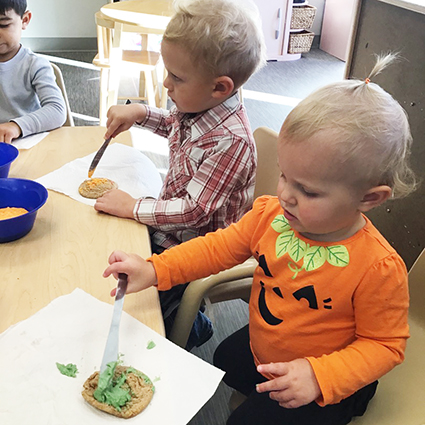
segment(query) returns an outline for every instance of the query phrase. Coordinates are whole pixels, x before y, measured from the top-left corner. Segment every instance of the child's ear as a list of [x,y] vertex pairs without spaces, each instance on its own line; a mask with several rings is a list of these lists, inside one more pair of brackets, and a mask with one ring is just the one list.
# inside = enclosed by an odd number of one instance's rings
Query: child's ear
[[23,16],[22,19],[22,28],[24,31],[28,25],[32,17],[32,13],[30,11],[26,11]]
[[213,92],[213,97],[217,99],[223,99],[228,97],[233,93],[234,87],[234,83],[232,79],[230,77],[226,76],[220,76],[215,79],[215,84]]
[[359,210],[362,212],[366,212],[382,204],[391,197],[392,193],[392,189],[386,185],[381,185],[372,188],[367,191],[360,202]]

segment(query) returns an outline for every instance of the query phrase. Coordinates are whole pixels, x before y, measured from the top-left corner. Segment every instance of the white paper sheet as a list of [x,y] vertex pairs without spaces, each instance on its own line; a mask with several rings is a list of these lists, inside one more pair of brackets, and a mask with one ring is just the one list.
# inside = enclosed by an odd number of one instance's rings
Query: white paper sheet
[[[113,306],[98,300],[80,289],[76,289],[70,294],[58,298],[30,318],[11,327],[0,336],[0,424],[21,425],[103,425],[107,423],[123,424],[124,420],[99,411],[88,404],[81,395],[84,381],[95,371],[99,370],[112,315]],[[185,425],[214,393],[225,373],[175,345],[123,311],[120,328],[120,352],[124,355],[123,363],[144,372],[154,381],[155,393],[149,406],[135,418],[129,419],[124,423],[150,425]],[[76,378],[64,376],[57,370],[56,363],[75,363],[79,371]],[[157,345],[151,349],[146,348],[151,340]]]
[[49,133],[50,132],[44,132],[35,134],[22,138],[13,141],[12,144],[18,149],[29,149],[36,145],[46,137]]
[[[162,184],[162,180],[158,171],[152,161],[145,155],[137,149],[118,143],[112,143],[106,150],[95,170],[93,177],[101,177],[108,178],[114,181],[118,184],[118,188],[128,193],[135,198],[145,196],[158,197]],[[95,200],[84,198],[79,194],[78,189],[81,183],[88,178],[88,169],[96,153],[96,151],[85,157],[77,159],[66,164],[60,168],[44,176],[40,177],[37,181],[48,189],[63,193],[72,198],[88,205],[95,205]]]

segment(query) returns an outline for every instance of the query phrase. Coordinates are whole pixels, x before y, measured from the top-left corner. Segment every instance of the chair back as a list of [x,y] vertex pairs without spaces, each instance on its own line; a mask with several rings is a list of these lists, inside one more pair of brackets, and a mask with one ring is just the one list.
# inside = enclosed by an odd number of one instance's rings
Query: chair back
[[67,112],[67,117],[64,126],[74,126],[74,122],[71,111],[63,77],[62,73],[59,67],[55,64],[51,62],[51,64],[56,80],[57,85],[58,85],[61,90],[64,99]]
[[425,328],[425,248],[420,254],[412,266],[409,271],[409,280],[410,302],[410,307],[409,311],[410,317],[421,324]]
[[256,183],[254,193],[254,199],[263,195],[276,195],[276,189],[280,173],[277,162],[277,147],[278,133],[266,127],[259,127],[253,132],[257,150],[258,163],[256,177]]
[[382,377],[379,381],[377,393],[371,401],[364,416],[354,418],[352,422],[355,425],[415,425],[424,423],[425,413],[424,401],[425,397],[425,388],[423,384],[425,377],[424,357],[425,345],[425,248],[419,256],[409,271],[409,279],[410,301],[409,315],[410,337],[407,342],[404,362]]

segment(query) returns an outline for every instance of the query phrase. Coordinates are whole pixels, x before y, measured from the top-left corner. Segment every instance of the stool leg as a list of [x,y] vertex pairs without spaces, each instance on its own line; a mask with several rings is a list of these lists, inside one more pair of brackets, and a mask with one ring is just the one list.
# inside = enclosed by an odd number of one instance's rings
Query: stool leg
[[122,55],[121,38],[123,30],[123,23],[116,22],[114,26],[114,33],[113,37],[112,48],[110,52],[110,56],[109,60],[110,66],[108,86],[108,98],[107,105],[108,109],[112,106],[117,104],[118,98],[118,94],[120,79],[120,75],[122,59]]
[[100,73],[100,85],[99,108],[99,117],[101,126],[105,126],[107,121],[106,117],[107,111],[108,87],[109,69],[101,68]]
[[140,34],[141,40],[141,50],[148,50],[148,34]]
[[140,71],[139,76],[139,97],[141,98],[145,98],[146,86],[145,73],[144,71]]
[[238,90],[239,95],[240,103],[243,104],[243,87],[241,86]]
[[118,100],[118,94],[120,78],[119,65],[114,66],[112,64],[111,67],[109,71],[108,87],[107,106],[107,111],[112,106],[117,104]]
[[163,78],[162,89],[161,95],[160,106],[162,109],[167,109],[168,92],[165,86],[164,87],[164,82],[167,76],[167,72],[164,66]]
[[149,106],[156,106],[155,101],[155,94],[152,75],[148,70],[146,73],[145,71],[145,86],[147,98],[147,102]]
[[152,77],[153,85],[155,100],[155,106],[160,107],[160,98],[158,82],[157,73],[156,67],[153,71],[152,69]]

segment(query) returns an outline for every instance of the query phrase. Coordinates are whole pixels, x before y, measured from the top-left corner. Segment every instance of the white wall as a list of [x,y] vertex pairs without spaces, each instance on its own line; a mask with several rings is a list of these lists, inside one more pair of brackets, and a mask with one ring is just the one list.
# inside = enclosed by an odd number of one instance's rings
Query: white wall
[[[96,30],[94,20],[94,15],[102,6],[108,2],[107,0],[27,0],[29,9],[34,14],[30,24],[23,34],[25,38],[39,37],[60,38],[96,37]],[[309,0],[309,4],[317,7],[316,15],[312,30],[318,36],[321,32],[321,27],[325,0]]]
[[311,31],[315,33],[315,35],[320,35],[321,33],[321,29],[323,17],[324,8],[326,0],[309,0],[309,4],[316,7],[317,8],[315,17]]
[[107,0],[27,0],[28,5],[28,9],[32,12],[33,16],[28,28],[22,34],[23,37],[28,38],[44,37],[49,38],[67,38],[96,37],[96,28],[94,19],[94,15],[103,5],[107,3]]

